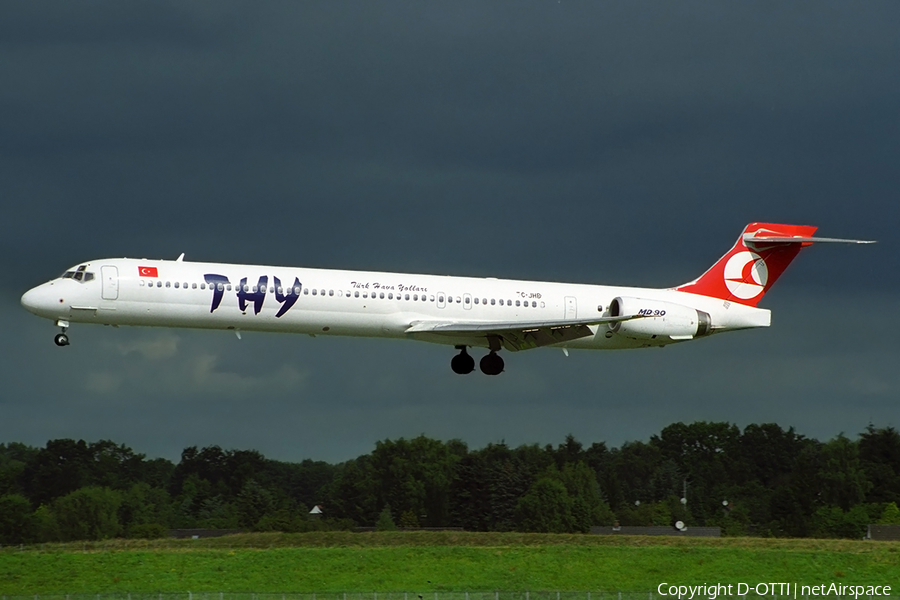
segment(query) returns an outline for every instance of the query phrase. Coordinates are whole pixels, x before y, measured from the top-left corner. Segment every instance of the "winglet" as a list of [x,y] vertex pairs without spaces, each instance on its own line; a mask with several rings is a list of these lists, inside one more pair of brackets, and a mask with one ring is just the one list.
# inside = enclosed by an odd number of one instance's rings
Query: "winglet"
[[176,258],[176,262],[182,262],[184,258],[185,254],[186,253],[181,253],[177,259]]

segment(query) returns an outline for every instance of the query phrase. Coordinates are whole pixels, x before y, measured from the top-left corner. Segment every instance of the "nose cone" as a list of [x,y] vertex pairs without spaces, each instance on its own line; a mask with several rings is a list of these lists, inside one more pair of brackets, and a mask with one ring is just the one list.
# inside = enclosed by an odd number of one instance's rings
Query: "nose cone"
[[49,294],[50,291],[45,284],[29,290],[21,297],[21,303],[25,309],[34,314],[45,317],[48,312],[52,312],[54,306]]
[[21,303],[24,308],[33,313],[37,313],[37,306],[39,294],[38,288],[33,288],[25,293],[21,298]]

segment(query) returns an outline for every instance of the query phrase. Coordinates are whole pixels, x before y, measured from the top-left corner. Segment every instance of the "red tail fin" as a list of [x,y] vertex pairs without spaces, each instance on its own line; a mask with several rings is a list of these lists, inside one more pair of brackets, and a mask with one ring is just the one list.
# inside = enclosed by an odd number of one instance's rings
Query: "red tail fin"
[[[802,248],[812,244],[810,238],[818,227],[762,223],[750,223],[744,230],[733,247],[703,275],[694,281],[675,288],[675,290],[713,297],[750,306],[756,306]],[[795,242],[784,238],[801,238]]]

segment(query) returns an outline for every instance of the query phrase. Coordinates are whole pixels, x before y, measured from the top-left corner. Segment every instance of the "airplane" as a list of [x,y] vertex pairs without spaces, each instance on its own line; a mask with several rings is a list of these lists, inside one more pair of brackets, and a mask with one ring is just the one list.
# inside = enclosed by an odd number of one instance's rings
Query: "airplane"
[[398,338],[452,345],[460,352],[452,358],[451,367],[456,374],[471,374],[476,365],[467,348],[487,348],[479,369],[486,375],[497,375],[505,369],[501,349],[513,352],[548,346],[568,349],[624,349],[666,346],[729,331],[770,326],[770,311],[756,306],[802,248],[818,243],[874,243],[870,241],[812,237],[818,227],[753,222],[744,228],[733,247],[699,278],[677,287],[662,289],[431,275],[191,262],[183,260],[113,259],[94,260],[74,266],[57,278],[25,292],[20,303],[35,315],[53,320],[61,330],[55,337],[56,346],[69,346],[68,329],[71,323],[175,327],[232,330],[240,339],[242,331],[289,332],[299,334]]

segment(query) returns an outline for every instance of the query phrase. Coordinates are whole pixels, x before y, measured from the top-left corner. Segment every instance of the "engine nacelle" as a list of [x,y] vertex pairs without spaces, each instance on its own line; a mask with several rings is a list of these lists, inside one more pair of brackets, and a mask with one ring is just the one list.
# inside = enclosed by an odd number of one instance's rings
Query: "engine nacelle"
[[611,331],[632,339],[651,340],[665,336],[673,340],[684,340],[707,335],[711,330],[711,319],[708,313],[677,304],[661,301],[630,297],[615,297],[610,304],[609,313],[612,317],[623,316],[642,315],[642,317],[626,321],[610,323],[609,327]]

